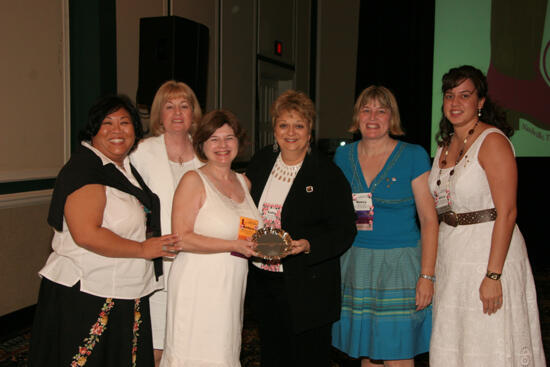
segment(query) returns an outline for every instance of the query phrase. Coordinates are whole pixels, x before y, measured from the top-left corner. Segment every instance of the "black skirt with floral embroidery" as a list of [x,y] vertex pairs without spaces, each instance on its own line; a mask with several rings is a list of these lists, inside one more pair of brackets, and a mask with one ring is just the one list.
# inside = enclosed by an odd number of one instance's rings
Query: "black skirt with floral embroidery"
[[154,365],[149,305],[149,296],[134,300],[127,300],[97,297],[80,291],[80,282],[70,288],[43,278],[40,289],[39,298],[32,330],[28,366],[33,367],[71,366],[102,367],[127,367],[142,366],[149,367]]

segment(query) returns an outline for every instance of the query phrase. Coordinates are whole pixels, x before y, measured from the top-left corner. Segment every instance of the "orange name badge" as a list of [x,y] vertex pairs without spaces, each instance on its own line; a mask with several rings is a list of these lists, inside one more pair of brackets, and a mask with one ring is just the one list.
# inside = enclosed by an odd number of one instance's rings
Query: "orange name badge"
[[253,236],[256,231],[258,223],[258,220],[246,217],[240,217],[239,225],[238,238],[244,240],[245,240]]
[[[258,220],[246,217],[240,217],[239,224],[238,239],[245,240],[253,236],[256,231],[258,223]],[[237,252],[231,251],[231,255],[239,257],[246,259],[247,257]]]

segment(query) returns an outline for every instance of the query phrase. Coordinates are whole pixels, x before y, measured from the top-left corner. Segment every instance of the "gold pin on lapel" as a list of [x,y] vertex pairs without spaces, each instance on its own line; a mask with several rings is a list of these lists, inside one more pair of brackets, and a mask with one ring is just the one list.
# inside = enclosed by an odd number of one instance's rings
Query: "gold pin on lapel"
[[309,193],[313,192],[314,190],[313,191],[313,186],[306,186],[306,192]]

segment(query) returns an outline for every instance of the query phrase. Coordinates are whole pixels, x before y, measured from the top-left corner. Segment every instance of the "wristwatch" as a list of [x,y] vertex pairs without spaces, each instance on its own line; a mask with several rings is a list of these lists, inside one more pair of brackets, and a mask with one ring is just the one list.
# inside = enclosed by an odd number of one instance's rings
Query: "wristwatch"
[[487,270],[486,277],[493,280],[499,280],[502,274],[492,272],[488,271]]

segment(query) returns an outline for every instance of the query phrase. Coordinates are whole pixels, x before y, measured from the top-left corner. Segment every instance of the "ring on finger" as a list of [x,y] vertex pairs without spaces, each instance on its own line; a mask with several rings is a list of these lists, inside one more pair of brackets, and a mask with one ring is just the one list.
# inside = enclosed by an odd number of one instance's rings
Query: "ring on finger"
[[162,247],[162,250],[166,252],[167,250],[168,252],[167,248],[166,244],[165,246],[164,244]]

